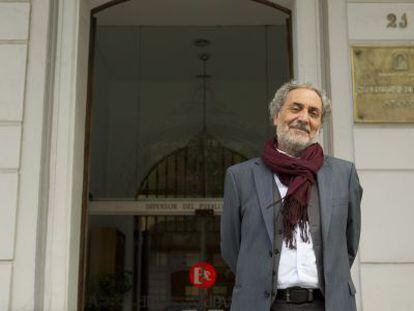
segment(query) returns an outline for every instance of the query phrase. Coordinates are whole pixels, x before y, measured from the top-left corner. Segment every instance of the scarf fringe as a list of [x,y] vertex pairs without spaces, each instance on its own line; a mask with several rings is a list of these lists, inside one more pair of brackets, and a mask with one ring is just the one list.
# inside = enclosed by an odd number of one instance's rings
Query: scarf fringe
[[297,224],[300,230],[300,235],[303,241],[309,242],[309,238],[306,224],[308,220],[307,207],[310,197],[311,186],[315,183],[317,171],[322,167],[324,159],[323,151],[320,145],[316,143],[305,148],[302,152],[300,158],[292,158],[282,153],[277,150],[277,139],[269,139],[265,144],[262,154],[262,159],[272,172],[277,174],[282,183],[288,187],[288,191],[281,211],[283,218],[284,239],[286,240],[288,247],[292,249],[296,248],[295,231]]
[[283,222],[284,238],[288,247],[291,249],[296,249],[297,242],[295,236],[295,229],[296,225],[298,225],[300,232],[301,239],[305,242],[309,242],[309,236],[306,224],[308,222],[307,205],[300,202],[294,197],[290,197],[285,199],[281,212],[283,217]]

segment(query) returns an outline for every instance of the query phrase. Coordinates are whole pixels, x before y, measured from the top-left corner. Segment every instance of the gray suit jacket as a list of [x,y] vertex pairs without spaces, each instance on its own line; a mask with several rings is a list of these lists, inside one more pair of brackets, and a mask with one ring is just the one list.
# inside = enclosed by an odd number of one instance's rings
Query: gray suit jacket
[[[244,311],[265,311],[270,310],[272,299],[271,293],[272,285],[272,254],[274,239],[274,233],[273,208],[280,208],[273,203],[273,174],[259,158],[256,158],[230,167],[227,171],[225,182],[223,213],[221,219],[221,251],[223,257],[236,277],[235,286],[233,290],[231,310]],[[355,311],[355,288],[351,278],[350,269],[356,255],[360,236],[360,203],[362,191],[354,165],[349,162],[331,157],[325,156],[324,164],[317,174],[317,180],[319,192],[322,233],[322,251],[325,285],[325,305],[326,311]]]

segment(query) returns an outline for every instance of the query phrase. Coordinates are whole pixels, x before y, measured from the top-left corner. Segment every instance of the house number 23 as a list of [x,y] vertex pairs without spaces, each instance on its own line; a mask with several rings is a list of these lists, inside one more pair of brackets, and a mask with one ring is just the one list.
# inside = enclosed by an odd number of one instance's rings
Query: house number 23
[[387,28],[398,28],[396,27],[402,28],[406,28],[408,23],[407,16],[406,12],[402,14],[399,20],[398,19],[397,15],[393,13],[391,13],[387,15],[388,25],[387,23]]

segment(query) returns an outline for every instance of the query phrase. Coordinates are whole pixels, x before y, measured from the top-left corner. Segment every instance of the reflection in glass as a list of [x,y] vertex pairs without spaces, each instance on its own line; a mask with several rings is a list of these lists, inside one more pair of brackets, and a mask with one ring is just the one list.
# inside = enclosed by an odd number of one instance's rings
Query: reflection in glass
[[[219,216],[202,215],[192,216],[90,216],[89,245],[87,276],[86,310],[125,310],[125,306],[129,306],[133,310],[196,310],[217,309],[228,310],[233,283],[233,275],[220,257]],[[217,271],[216,285],[208,289],[195,288],[189,281],[189,270],[192,265],[200,261],[205,261],[211,264]],[[132,260],[124,260],[127,253]]]

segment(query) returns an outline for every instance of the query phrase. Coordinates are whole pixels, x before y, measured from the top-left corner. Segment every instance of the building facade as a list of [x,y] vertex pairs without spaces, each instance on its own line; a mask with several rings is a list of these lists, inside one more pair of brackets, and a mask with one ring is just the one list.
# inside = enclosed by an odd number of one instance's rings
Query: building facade
[[[122,1],[92,0],[0,0],[0,284],[0,310],[78,310],[85,302],[79,293],[84,291],[86,269],[88,206],[93,207],[89,181],[97,175],[89,167],[95,163],[89,148],[95,142],[91,135],[91,109],[93,82],[100,77],[97,67],[91,67],[91,44],[100,38],[92,31],[91,16],[108,5],[123,5]],[[364,190],[362,209],[362,230],[359,254],[352,272],[356,286],[359,310],[414,310],[414,303],[410,297],[414,272],[414,248],[410,240],[410,221],[414,216],[411,186],[414,182],[414,132],[412,116],[414,108],[412,100],[403,101],[403,109],[392,118],[382,117],[364,122],[365,113],[358,114],[356,79],[359,67],[356,55],[366,47],[388,48],[399,53],[392,65],[403,81],[412,81],[414,63],[411,57],[414,39],[414,5],[413,1],[357,0],[271,0],[255,2],[283,7],[290,16],[291,64],[285,76],[310,81],[326,89],[333,103],[333,116],[324,127],[322,139],[326,153],[355,162]],[[250,156],[256,152],[254,143],[244,143],[245,149],[239,149],[236,134],[221,139],[232,149]],[[187,1],[180,1],[175,8],[169,8],[168,15],[180,14],[187,9]],[[407,84],[403,90],[392,92],[390,101],[403,93],[413,93],[413,84]],[[243,20],[248,25],[268,25],[247,15]],[[122,213],[138,215],[134,208],[126,206]],[[388,93],[383,89],[370,89],[372,93]],[[271,75],[264,83],[281,80]],[[212,117],[219,127],[226,123]],[[269,133],[265,126],[259,137]],[[97,206],[95,214],[105,215]],[[145,128],[151,128],[155,115]],[[96,184],[97,193],[105,187]],[[121,215],[112,208],[110,215]],[[153,157],[149,153],[140,163]],[[226,118],[235,118],[231,114],[222,114]],[[266,90],[265,101],[272,90]],[[219,132],[232,133],[224,128]],[[173,147],[164,153],[171,154]]]

